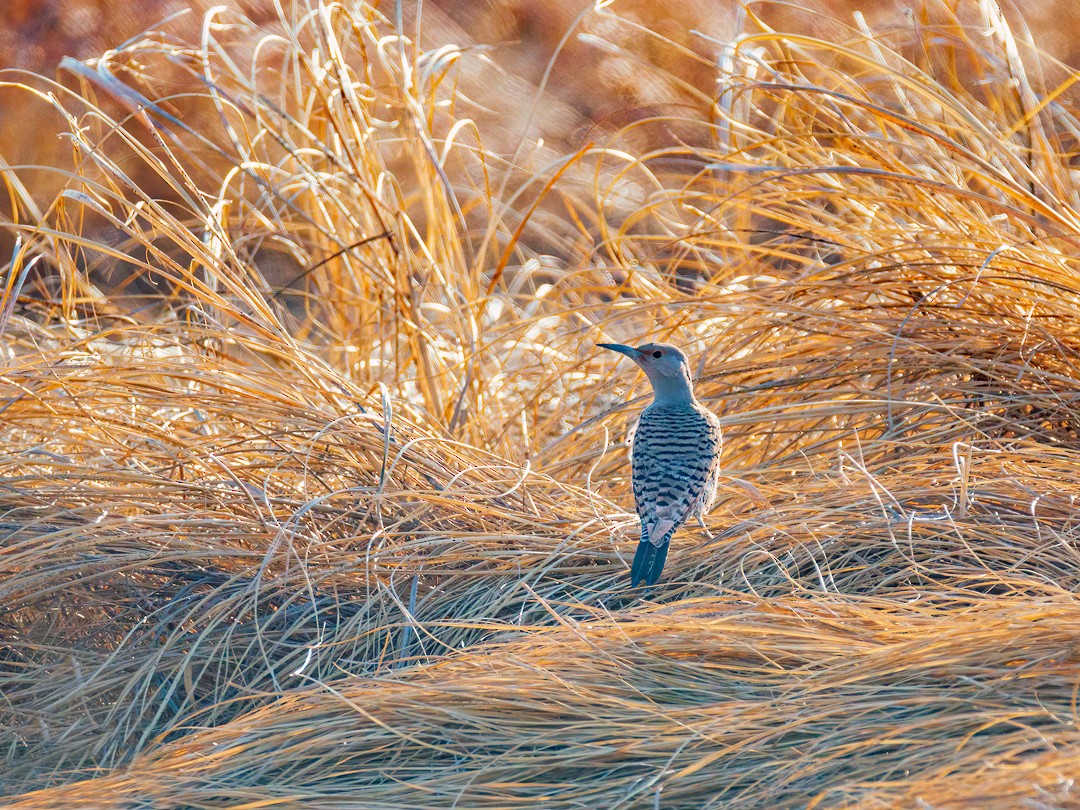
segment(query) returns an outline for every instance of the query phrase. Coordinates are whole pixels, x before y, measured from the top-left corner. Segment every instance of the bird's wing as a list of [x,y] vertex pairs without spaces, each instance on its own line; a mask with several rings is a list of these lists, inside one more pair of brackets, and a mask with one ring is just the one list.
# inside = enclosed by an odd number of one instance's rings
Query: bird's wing
[[631,456],[633,489],[644,536],[657,546],[665,544],[674,532],[692,513],[710,500],[715,491],[720,443],[719,423],[704,419],[690,426],[665,424],[662,420],[644,414],[635,432]]

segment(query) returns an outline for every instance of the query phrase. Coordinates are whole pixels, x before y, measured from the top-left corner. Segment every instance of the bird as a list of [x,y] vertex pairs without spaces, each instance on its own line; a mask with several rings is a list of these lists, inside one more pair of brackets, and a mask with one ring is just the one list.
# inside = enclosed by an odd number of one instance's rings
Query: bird
[[631,589],[643,581],[650,588],[659,580],[665,563],[671,539],[677,529],[693,514],[704,529],[704,517],[715,499],[720,471],[722,433],[720,420],[695,397],[688,361],[681,349],[671,345],[650,343],[636,347],[621,344],[599,343],[598,347],[620,353],[632,359],[647,375],[652,385],[654,401],[643,410],[629,437],[632,486],[642,532],[630,573]]

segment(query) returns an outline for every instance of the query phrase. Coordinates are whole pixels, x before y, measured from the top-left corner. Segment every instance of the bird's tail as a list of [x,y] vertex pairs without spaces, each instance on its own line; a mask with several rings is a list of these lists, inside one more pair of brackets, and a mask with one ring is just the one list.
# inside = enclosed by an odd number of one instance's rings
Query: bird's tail
[[631,587],[636,587],[642,579],[646,586],[652,587],[659,579],[665,564],[670,542],[666,537],[662,544],[657,545],[646,539],[641,540],[637,549],[631,570]]

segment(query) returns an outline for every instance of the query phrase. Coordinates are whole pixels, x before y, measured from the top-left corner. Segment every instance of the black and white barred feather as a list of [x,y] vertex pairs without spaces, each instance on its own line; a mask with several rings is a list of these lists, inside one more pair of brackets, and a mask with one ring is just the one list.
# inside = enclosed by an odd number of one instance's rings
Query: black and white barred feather
[[689,518],[696,514],[701,520],[713,504],[719,475],[722,438],[720,423],[714,414],[695,400],[670,405],[655,403],[644,410],[630,438],[633,492],[641,525],[641,538],[631,570],[631,585],[636,586],[641,580],[649,587],[656,583],[663,569],[672,535]]

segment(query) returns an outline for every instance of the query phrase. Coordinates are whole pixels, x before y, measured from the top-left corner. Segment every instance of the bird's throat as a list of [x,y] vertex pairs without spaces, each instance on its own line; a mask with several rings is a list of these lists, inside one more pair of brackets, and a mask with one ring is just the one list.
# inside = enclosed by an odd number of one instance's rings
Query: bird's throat
[[663,407],[668,407],[685,405],[690,406],[695,400],[690,380],[685,376],[657,376],[650,379],[653,389],[655,403]]

